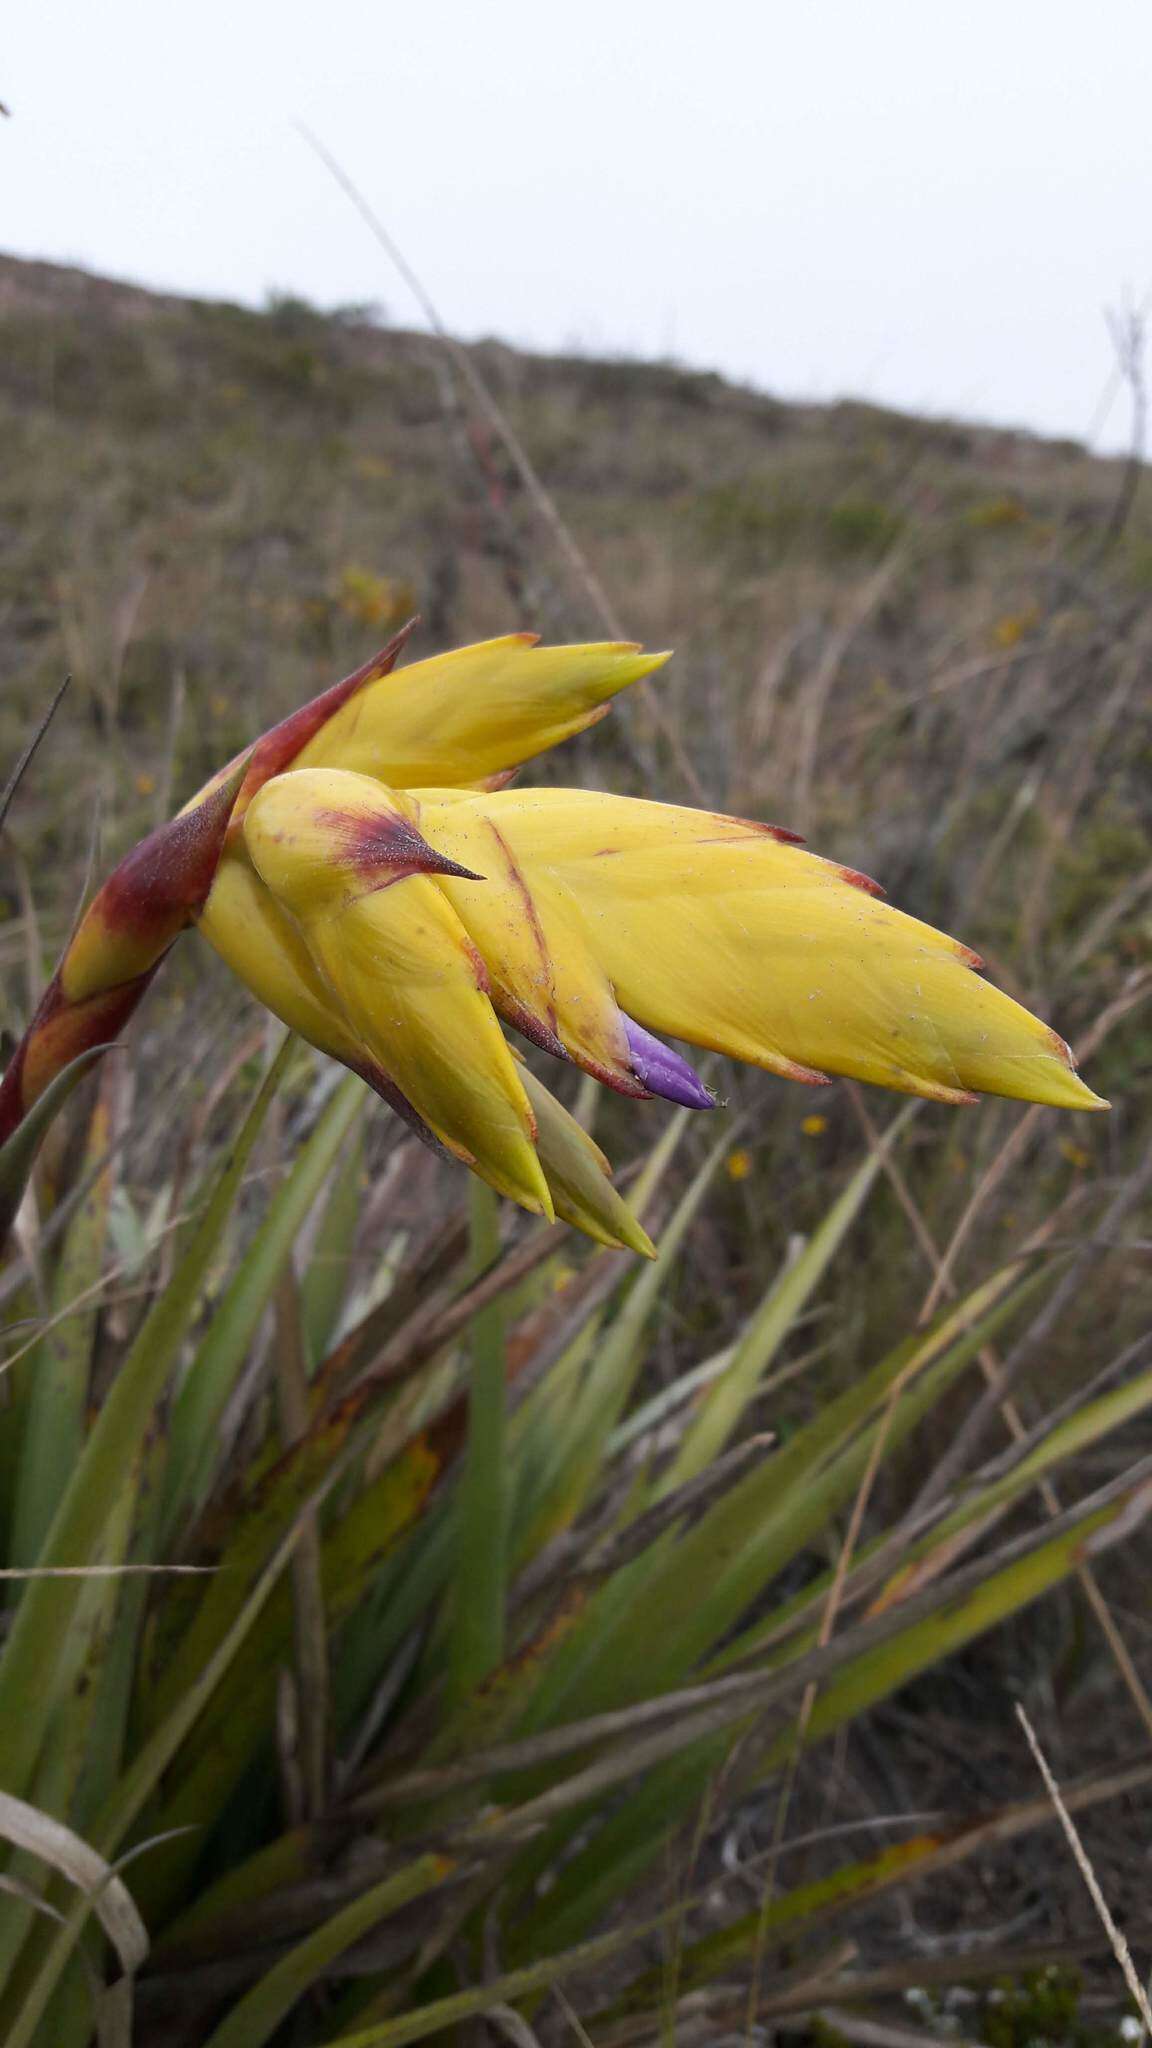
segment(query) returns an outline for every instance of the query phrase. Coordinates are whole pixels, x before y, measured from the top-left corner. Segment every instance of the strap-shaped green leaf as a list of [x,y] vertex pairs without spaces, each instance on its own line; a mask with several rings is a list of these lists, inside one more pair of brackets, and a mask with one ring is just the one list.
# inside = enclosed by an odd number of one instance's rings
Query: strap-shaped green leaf
[[740,1336],[726,1370],[710,1388],[669,1469],[662,1476],[658,1493],[671,1492],[704,1469],[726,1447],[755,1396],[762,1378],[807,1305],[864,1204],[892,1146],[917,1107],[911,1103],[897,1115],[878,1146],[863,1161],[801,1251],[769,1289]]
[[365,1100],[364,1084],[351,1075],[336,1089],[268,1209],[268,1213],[213,1314],[209,1328],[186,1375],[172,1414],[164,1528],[171,1534],[203,1490],[215,1456],[217,1425],[253,1338],[300,1231]]
[[[125,1493],[134,1490],[140,1454],[162,1393],[198,1303],[204,1279],[230,1219],[250,1155],[287,1063],[288,1039],[265,1078],[177,1272],[148,1315],[111,1388],[63,1494],[37,1563],[49,1567],[118,1563],[104,1542],[109,1525],[122,1520]],[[22,1797],[30,1780],[59,1691],[59,1674],[84,1581],[72,1577],[37,1577],[27,1585],[0,1660],[0,1724],[6,1732],[0,1750],[0,1779],[4,1788]]]
[[42,1138],[85,1072],[110,1048],[106,1044],[88,1048],[57,1074],[29,1112],[0,1148],[0,1251],[4,1245],[23,1198]]
[[428,1853],[390,1875],[332,1917],[292,1949],[253,1987],[209,2038],[205,2048],[262,2048],[295,2004],[322,1977],[330,1964],[400,1909],[445,1883],[455,1868],[452,1858]]

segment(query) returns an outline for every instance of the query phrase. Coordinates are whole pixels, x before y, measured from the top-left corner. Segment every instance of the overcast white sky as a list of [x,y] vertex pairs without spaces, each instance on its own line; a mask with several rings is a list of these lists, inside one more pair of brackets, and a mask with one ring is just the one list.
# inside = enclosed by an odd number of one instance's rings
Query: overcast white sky
[[[381,299],[398,324],[419,324],[414,306],[351,208],[293,128],[302,119],[327,141],[409,254],[450,326],[466,337],[492,333],[530,346],[665,355],[724,370],[785,396],[861,395],[906,407],[1085,435],[1112,366],[1103,311],[1141,301],[1152,286],[1152,0],[569,0],[230,0],[12,0],[1,54],[0,249],[71,262],[153,285],[259,303],[269,288],[297,291],[324,305]],[[1122,402],[1102,438],[1123,438]]]

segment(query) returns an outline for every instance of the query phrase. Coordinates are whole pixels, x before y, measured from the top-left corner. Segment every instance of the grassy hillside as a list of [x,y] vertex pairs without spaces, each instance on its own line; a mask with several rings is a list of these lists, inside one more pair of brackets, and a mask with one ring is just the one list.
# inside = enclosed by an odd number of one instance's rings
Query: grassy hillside
[[[800,408],[676,365],[535,356],[486,343],[466,355],[516,440],[512,448],[451,350],[355,309],[327,315],[291,300],[257,311],[159,296],[48,265],[0,260],[0,779],[64,673],[73,681],[0,841],[0,1025],[19,1032],[89,880],[263,726],[352,669],[415,611],[419,653],[526,626],[554,640],[623,635],[677,650],[655,687],[543,765],[540,773],[768,817],[880,878],[896,902],[969,940],[998,980],[1088,1051],[1087,1077],[1114,1102],[1111,1116],[1063,1116],[992,1102],[961,1111],[923,1103],[808,1312],[784,1341],[764,1424],[783,1439],[958,1286],[974,1285],[1040,1233],[1064,1260],[1057,1283],[1001,1343],[1021,1364],[1019,1426],[1099,1374],[1149,1329],[1147,1150],[1152,1092],[1152,511],[1138,470],[1067,444],[860,407]],[[1081,1593],[1072,1586],[879,1710],[852,1748],[864,1811],[981,1801],[1022,1784],[1010,1692],[1030,1686],[1060,1710],[1077,1768],[1147,1739]],[[897,1103],[873,1090],[821,1090],[718,1066],[714,1077],[740,1116],[720,1194],[701,1207],[657,1318],[645,1393],[722,1344],[814,1228]],[[195,940],[183,945],[135,1028],[138,1048],[119,1103],[125,1204],[115,1214],[121,1252],[157,1190],[175,1205],[206,1135],[224,1145],[235,1086],[264,1042],[264,1024]],[[422,1156],[400,1189],[381,1177],[353,1215],[365,1277],[378,1272],[381,1187],[421,1238],[446,1212],[444,1171]],[[926,1422],[877,1480],[870,1513],[893,1520],[979,1396],[980,1381]],[[1150,1682],[1139,1536],[1100,1576]],[[607,1148],[624,1165],[651,1146],[665,1110],[610,1101],[603,1111]],[[1076,1463],[1082,1492],[1149,1450],[1146,1420]],[[1011,1924],[1032,1867],[975,1906]],[[817,1828],[830,1810],[819,1772],[800,1785],[799,1808]],[[733,1826],[767,1852],[772,1816],[752,1805]],[[825,1565],[824,1535],[788,1573],[785,1596]],[[678,1164],[680,1187],[713,1135],[704,1118]],[[113,1340],[131,1326],[131,1291],[105,1310]],[[1062,1932],[1061,1902],[1046,1898],[1044,1933]],[[1117,1827],[1113,1887],[1124,1892],[1123,1827]],[[1041,1510],[1029,1496],[1010,1528],[1035,1527]],[[969,1925],[964,1906],[940,1911],[948,1933]],[[1003,1420],[993,1414],[981,1448],[1000,1447]]]
[[[815,847],[871,870],[901,905],[961,932],[1012,991],[1043,1009],[1074,1042],[1151,957],[1148,772],[1152,749],[1148,598],[1152,585],[1152,514],[1141,497],[1117,534],[1124,470],[1075,447],[851,405],[798,408],[674,365],[532,357],[492,343],[470,351],[629,636],[677,649],[658,690],[663,723],[638,699],[543,771],[753,812],[803,830]],[[69,671],[73,692],[15,822],[7,891],[35,898],[36,944],[52,954],[73,912],[97,820],[105,862],[254,731],[361,659],[415,609],[422,651],[523,625],[555,638],[602,634],[605,624],[447,355],[425,337],[286,301],[264,311],[167,298],[45,264],[0,262],[0,414],[6,458],[0,476],[0,756],[13,756],[28,718]],[[787,1084],[731,1077],[731,1094],[756,1106],[749,1178],[732,1186],[731,1215],[697,1251],[709,1267],[708,1300],[783,1249],[861,1138],[842,1089],[815,1098]],[[1111,1119],[1044,1118],[1012,1182],[985,1208],[968,1248],[977,1257],[1064,1198],[1089,1214],[1135,1154],[1148,1089],[1149,1029],[1137,1007],[1091,1061],[1091,1079],[1117,1101]],[[945,1238],[1019,1112],[990,1104],[971,1114],[923,1110],[910,1151],[936,1231]],[[922,1283],[922,1251],[893,1213],[880,1276],[874,1246],[860,1243],[857,1293],[837,1339],[850,1365],[871,1324]],[[5,934],[6,1023],[18,1027],[26,998],[29,922],[16,920]],[[1127,1321],[1138,1275],[1103,1264],[1087,1327]]]

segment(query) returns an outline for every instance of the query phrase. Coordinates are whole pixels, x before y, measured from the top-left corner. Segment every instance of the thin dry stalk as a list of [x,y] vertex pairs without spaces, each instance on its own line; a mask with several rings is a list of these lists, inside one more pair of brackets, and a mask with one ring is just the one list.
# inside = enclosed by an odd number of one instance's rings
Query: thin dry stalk
[[[435,334],[504,445],[527,494],[592,611],[614,641],[627,639],[620,619],[603,586],[539,476],[517,432],[479,372],[469,351],[449,333],[427,288],[373,208],[326,145],[303,124],[298,124],[303,139],[320,159],[411,290]],[[643,678],[637,686],[650,717],[668,746],[681,776],[699,804],[707,800],[693,763],[651,683]],[[645,771],[651,776],[655,764],[644,761]]]
[[[845,1585],[900,1397],[910,1377],[920,1368],[914,1358],[891,1384],[854,1502],[821,1618],[817,1649],[823,1651],[830,1642],[843,1598]],[[805,1689],[797,1718],[796,1739],[788,1761],[777,1809],[769,1864],[763,1892],[749,1992],[747,2024],[750,2035],[760,2003],[760,1993],[769,1915],[775,1889],[776,1871],[796,1779],[818,1691],[818,1681],[811,1679]],[[875,1148],[885,1151],[877,1136]]]
[[1126,651],[1118,678],[1087,735],[1077,730],[1069,739],[1065,750],[1068,761],[1068,789],[1040,855],[1034,864],[1019,922],[1025,946],[1032,957],[1037,957],[1044,915],[1050,903],[1052,882],[1056,867],[1072,836],[1076,824],[1096,779],[1099,762],[1125,711],[1138,680],[1144,680],[1148,653],[1146,637],[1140,636]]
[[861,2048],[984,2048],[984,2044],[952,2033],[945,2036],[929,2030],[886,2019],[875,2019],[843,2008],[829,2006],[819,2010],[815,2017],[835,2034]]
[[[988,1199],[1021,1157],[1045,1114],[1041,1106],[1033,1106],[1021,1117],[974,1190],[939,1261],[939,1266],[917,1318],[921,1325],[928,1323],[938,1308],[962,1248]],[[1144,970],[1132,977],[1074,1048],[1079,1062],[1091,1056],[1124,1018],[1152,993],[1152,970]]]
[[1130,443],[1118,493],[1097,551],[1097,561],[1113,550],[1122,537],[1132,512],[1143,475],[1148,411],[1147,384],[1144,365],[1146,342],[1146,305],[1125,312],[1108,314],[1108,322],[1115,350],[1119,380],[1129,388],[1132,407]]
[[965,1420],[916,1500],[915,1511],[922,1511],[939,1500],[965,1470],[989,1424],[1005,1398],[1076,1303],[1091,1262],[1098,1258],[1097,1244],[1116,1242],[1128,1217],[1152,1188],[1152,1150],[1117,1188],[1090,1241],[1082,1241],[1065,1268],[1065,1272]]
[[[300,1820],[316,1819],[325,1811],[328,1798],[331,1753],[330,1732],[331,1717],[326,1618],[322,1574],[322,1548],[318,1515],[313,1508],[308,1516],[291,1563],[295,1630],[296,1756],[301,1797]],[[306,1434],[311,1419],[307,1363],[303,1347],[299,1291],[294,1271],[289,1266],[277,1286],[275,1305],[276,1390],[281,1435],[286,1450]]]
[[[1090,1564],[1081,1561],[1075,1574],[1102,1632],[1122,1680],[1148,1736],[1152,1740],[1152,1704],[1121,1631],[1109,1607]],[[884,1166],[920,1246],[935,1274],[928,1300],[934,1310],[942,1296],[955,1300],[958,1288],[921,1217],[895,1161],[883,1151]],[[977,1356],[989,1393],[998,1396],[1000,1412],[1010,1436],[1018,1446],[1030,1435],[1019,1409],[1005,1388],[1003,1368],[993,1345],[983,1345]],[[857,1087],[849,1089],[853,1106],[873,1150],[882,1150],[880,1139]],[[1038,1488],[1045,1512],[1051,1521],[1062,1513],[1062,1503],[1053,1482],[1046,1477]],[[950,1548],[945,1562],[952,1562],[953,1553]],[[929,1316],[922,1310],[920,1321],[925,1322]]]
[[1146,2034],[1152,2035],[1152,2013],[1146,1992],[1137,1975],[1125,1937],[1112,1916],[1078,1831],[1065,1803],[1023,1705],[1017,1702],[1016,1712],[1072,1853],[1132,1998],[1142,2019]]
[[22,780],[48,730],[72,679],[70,674],[64,677],[42,718],[21,753],[0,795],[0,828],[4,825],[5,818]]
[[805,834],[809,828],[816,759],[825,714],[840,671],[853,642],[875,612],[907,559],[907,547],[893,548],[859,592],[840,629],[831,636],[809,685],[805,701],[794,795],[798,828]]

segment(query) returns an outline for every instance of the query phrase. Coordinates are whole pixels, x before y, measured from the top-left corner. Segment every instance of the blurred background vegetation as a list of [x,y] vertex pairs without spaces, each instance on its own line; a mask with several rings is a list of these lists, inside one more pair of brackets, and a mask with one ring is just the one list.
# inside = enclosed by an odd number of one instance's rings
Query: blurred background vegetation
[[[990,1101],[967,1111],[920,1105],[773,1354],[772,1392],[757,1391],[740,1420],[788,1445],[959,1290],[965,1296],[1041,1237],[1062,1259],[1057,1287],[1013,1329],[1018,1422],[1025,1433],[1116,1359],[1136,1358],[1151,1323],[1146,1188],[1152,1079],[1151,520],[1132,465],[1089,457],[1080,447],[853,405],[794,407],[674,364],[536,357],[484,343],[466,355],[511,430],[511,444],[450,351],[362,306],[325,314],[289,298],[262,311],[171,299],[46,265],[0,259],[0,656],[0,760],[13,760],[65,672],[72,689],[4,830],[0,970],[5,1031],[15,1037],[68,931],[85,885],[256,732],[348,670],[418,611],[417,654],[527,626],[552,639],[626,636],[677,651],[655,688],[541,765],[542,779],[593,783],[765,817],[881,880],[894,901],[978,948],[994,978],[1088,1052],[1086,1076],[1114,1105],[1107,1118],[1061,1116]],[[1099,1608],[1075,1581],[861,1713],[838,1747],[839,1819],[978,1810],[1037,1791],[1011,1706],[1024,1697],[1059,1770],[1072,1777],[1149,1743],[1141,1686],[1152,1682],[1144,1535],[1100,1562]],[[736,1338],[824,1220],[899,1105],[843,1084],[819,1091],[718,1067],[732,1122],[698,1119],[652,1190],[661,1225],[720,1136],[707,1199],[695,1201],[649,1319],[634,1400],[655,1403]],[[86,1322],[94,1393],[104,1388],[170,1251],[168,1224],[247,1108],[267,1045],[265,1024],[194,939],[180,946],[101,1099],[118,1147],[106,1221],[119,1277]],[[869,1954],[918,1957],[921,1984],[958,1982],[958,1957],[1090,1946],[1091,1912],[1031,1836],[1026,1846],[877,1913]],[[324,1212],[340,1246],[337,1293],[307,1310],[329,1340],[380,1300],[382,1244],[393,1262],[442,1244],[462,1194],[431,1158],[402,1157],[383,1111],[371,1114]],[[989,1459],[1007,1440],[994,1407],[975,1436],[969,1381],[948,1387],[885,1452],[863,1501],[864,1535],[900,1526],[933,1472],[954,1487],[956,1442]],[[696,1876],[774,1854],[778,1810],[761,1788],[696,1828]],[[249,1239],[316,1109],[316,1074],[306,1062],[278,1108],[239,1213]],[[1047,1980],[980,2012],[983,2039],[1071,2038],[1076,2019]],[[1084,1824],[1120,1908],[1145,1886],[1139,1801]],[[1152,1449],[1152,1423],[1134,1414],[1118,1437],[1085,1436],[1073,1462],[1080,1494],[1119,1479]],[[627,1178],[661,1137],[664,1109],[603,1101],[596,1132]],[[833,1566],[851,1511],[850,1491],[784,1570],[773,1597],[796,1598]],[[792,1792],[791,1831],[827,1822],[826,1761],[802,1762]],[[76,1178],[63,1131],[45,1161],[47,1180]],[[527,1343],[544,1308],[534,1295],[519,1304]],[[603,2040],[642,2040],[617,2013]],[[1009,1528],[1034,1529],[1043,1510],[1032,1500]],[[313,2015],[297,2042],[337,2035]],[[787,1879],[825,1868],[812,1850]]]

